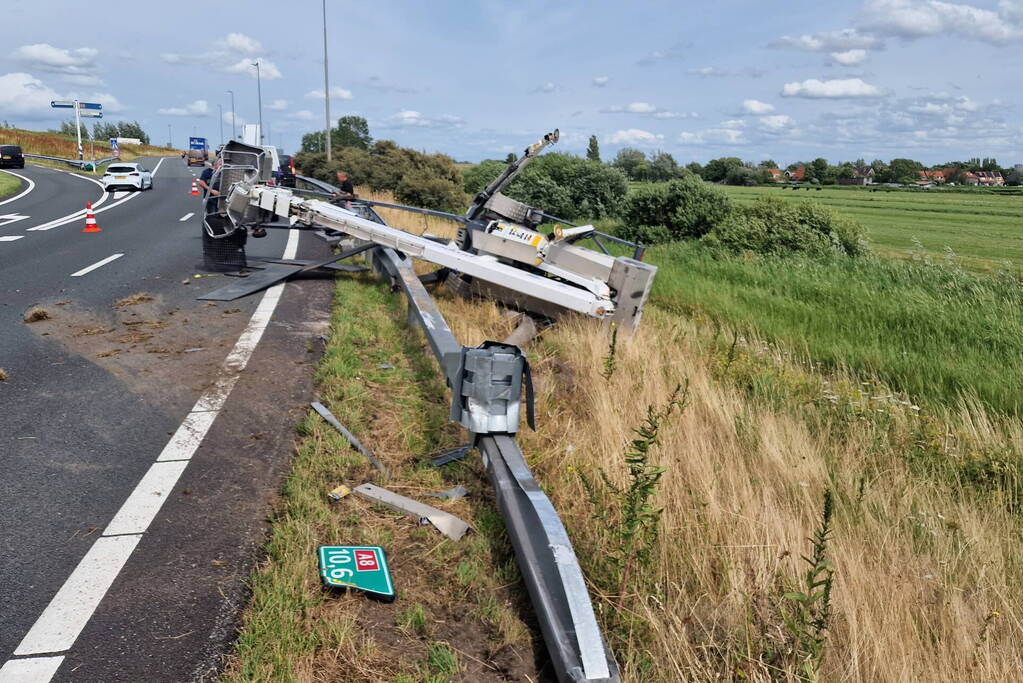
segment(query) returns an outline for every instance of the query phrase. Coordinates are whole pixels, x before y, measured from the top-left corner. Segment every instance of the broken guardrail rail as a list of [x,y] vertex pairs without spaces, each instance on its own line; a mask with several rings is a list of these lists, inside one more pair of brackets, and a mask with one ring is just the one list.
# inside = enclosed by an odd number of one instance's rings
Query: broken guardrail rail
[[[527,410],[531,409],[528,387],[528,363],[518,347],[490,342],[478,348],[465,348],[458,342],[407,258],[390,248],[380,246],[371,251],[374,269],[404,291],[408,301],[408,322],[422,329],[452,391],[451,418],[468,429],[488,471],[557,678],[563,682],[620,682],[620,672],[599,628],[580,565],[567,533],[551,501],[535,481],[514,436],[520,420],[520,398],[523,381],[527,383]],[[387,224],[368,206],[364,215],[378,222]]]

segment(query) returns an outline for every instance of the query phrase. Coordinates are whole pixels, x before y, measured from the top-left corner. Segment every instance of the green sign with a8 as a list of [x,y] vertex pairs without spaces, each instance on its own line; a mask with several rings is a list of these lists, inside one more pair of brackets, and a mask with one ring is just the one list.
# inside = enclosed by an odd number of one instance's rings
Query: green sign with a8
[[318,552],[321,578],[326,586],[336,588],[355,588],[387,602],[393,601],[395,597],[393,585],[383,548],[376,546],[320,546]]

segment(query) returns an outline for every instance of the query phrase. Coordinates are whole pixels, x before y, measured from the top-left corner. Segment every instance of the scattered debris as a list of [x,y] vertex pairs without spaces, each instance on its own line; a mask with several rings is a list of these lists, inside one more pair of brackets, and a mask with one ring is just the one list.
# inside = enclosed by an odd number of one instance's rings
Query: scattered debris
[[351,489],[345,485],[340,485],[328,493],[328,497],[338,502],[351,493]]
[[390,364],[386,363],[385,363],[377,365],[377,369],[384,370],[393,370],[394,366]]
[[0,381],[6,381],[8,377],[7,373],[4,369],[0,368]]
[[190,285],[192,281],[188,280],[183,280],[182,283],[184,285]]
[[365,483],[355,488],[353,493],[371,502],[378,503],[417,518],[423,523],[428,522],[437,528],[443,534],[456,541],[460,540],[470,528],[467,523],[451,514],[420,502],[400,495],[369,483]]
[[357,450],[367,458],[375,468],[381,472],[387,477],[389,473],[385,466],[366,448],[359,441],[351,432],[344,427],[328,409],[319,402],[311,402],[311,407],[348,440],[352,445]]
[[72,302],[69,300],[65,300],[54,303],[57,306],[64,306],[69,304]]
[[469,495],[470,491],[462,485],[456,485],[456,486],[446,491],[427,494],[433,497],[454,501]]
[[50,319],[50,315],[45,309],[38,307],[34,307],[25,313],[23,320],[26,323],[32,323]]
[[183,353],[192,353],[201,351],[206,350],[206,347],[194,347],[183,350]]
[[465,444],[439,452],[431,457],[431,464],[435,467],[440,467],[454,461],[463,459],[472,448],[471,444]]
[[[222,315],[225,315],[237,313],[241,311],[241,309],[239,308],[235,308],[231,309],[223,310]],[[210,303],[214,303],[216,302],[212,302]]]
[[113,331],[113,328],[92,327],[94,328],[84,328],[73,333],[74,337],[83,336],[90,336],[109,333]]
[[121,299],[114,303],[114,307],[124,307],[136,305],[147,302],[152,301],[153,297],[145,292],[140,292]]
[[365,593],[370,597],[386,602],[394,602],[395,593],[385,553],[381,546],[320,546],[318,550],[320,573],[325,586],[332,588],[356,589]]
[[97,358],[102,358],[111,357],[120,354],[122,351],[122,349],[113,349],[97,354]]
[[224,567],[226,566],[226,562],[222,560],[212,560],[211,562],[212,566],[217,567]]

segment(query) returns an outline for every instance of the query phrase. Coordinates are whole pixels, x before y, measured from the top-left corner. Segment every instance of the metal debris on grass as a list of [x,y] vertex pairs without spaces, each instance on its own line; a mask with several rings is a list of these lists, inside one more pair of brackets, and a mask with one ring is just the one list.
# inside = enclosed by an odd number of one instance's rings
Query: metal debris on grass
[[328,497],[335,501],[339,501],[341,500],[352,492],[348,486],[344,485],[340,485],[328,493]]
[[439,452],[430,458],[431,464],[437,468],[454,461],[463,459],[471,449],[471,444],[465,444]]
[[451,514],[420,502],[400,495],[372,484],[367,483],[354,488],[353,493],[368,501],[380,504],[419,519],[421,523],[430,523],[446,536],[456,541],[460,540],[470,528],[467,523]]
[[363,446],[359,440],[350,431],[346,429],[328,409],[319,402],[311,402],[311,407],[348,440],[350,444],[370,461],[373,466],[387,477],[389,473],[387,469],[376,457],[370,450]]
[[457,485],[449,490],[427,494],[433,497],[444,499],[451,501],[457,500],[469,495],[470,491],[462,485]]

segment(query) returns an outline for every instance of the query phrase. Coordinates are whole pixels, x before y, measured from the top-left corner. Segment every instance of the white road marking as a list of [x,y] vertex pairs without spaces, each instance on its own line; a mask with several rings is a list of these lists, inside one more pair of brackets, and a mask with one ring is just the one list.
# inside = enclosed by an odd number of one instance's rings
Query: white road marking
[[0,242],[6,242],[15,241],[24,237],[24,235],[18,235],[16,236],[0,236]]
[[[72,573],[15,650],[15,655],[33,655],[59,653],[71,648],[164,503],[221,410],[265,331],[285,288],[284,282],[267,290],[234,347],[225,360],[217,379],[199,398],[158,458]],[[40,663],[33,678],[25,679],[25,683],[46,683],[51,680],[60,663],[60,657],[47,657],[46,660],[59,660],[48,667]],[[284,259],[295,259],[299,240],[299,231],[291,229],[283,255]],[[30,667],[27,661],[42,662],[43,657],[31,660],[9,660],[5,666]],[[11,678],[10,683],[22,683],[22,679]],[[0,677],[0,683],[8,683],[7,679]]]
[[22,215],[15,213],[13,214],[0,215],[0,227],[3,227],[12,223],[30,218],[30,216]]
[[37,657],[25,659],[8,660],[0,670],[0,683],[43,683],[50,680],[57,670],[65,657],[63,655],[52,657]]
[[103,537],[97,539],[18,646],[13,654],[22,655],[57,653],[68,650],[72,645],[137,545],[141,538],[141,534],[123,536]]
[[5,170],[3,172],[17,177],[27,182],[28,186],[25,190],[18,194],[2,201],[0,201],[0,205],[6,204],[17,200],[34,190],[35,184],[33,180],[23,175]]
[[[85,208],[72,214],[35,227],[26,229],[32,231],[46,231],[66,224],[84,218],[85,214]],[[94,213],[99,213],[116,207],[142,194],[141,192],[131,193],[109,205],[102,208],[98,208],[110,195],[104,191],[104,195],[93,205]],[[164,159],[162,157],[152,172],[154,176],[162,163]],[[102,184],[90,178],[85,178],[101,185]]]
[[194,215],[194,212],[190,212],[185,215],[181,218],[180,217],[179,221],[182,222],[186,221]]
[[72,274],[71,277],[80,277],[85,275],[123,256],[123,253],[116,253]]
[[120,199],[128,195],[130,193],[127,191],[122,191],[118,190],[113,192],[113,199],[116,200]]

